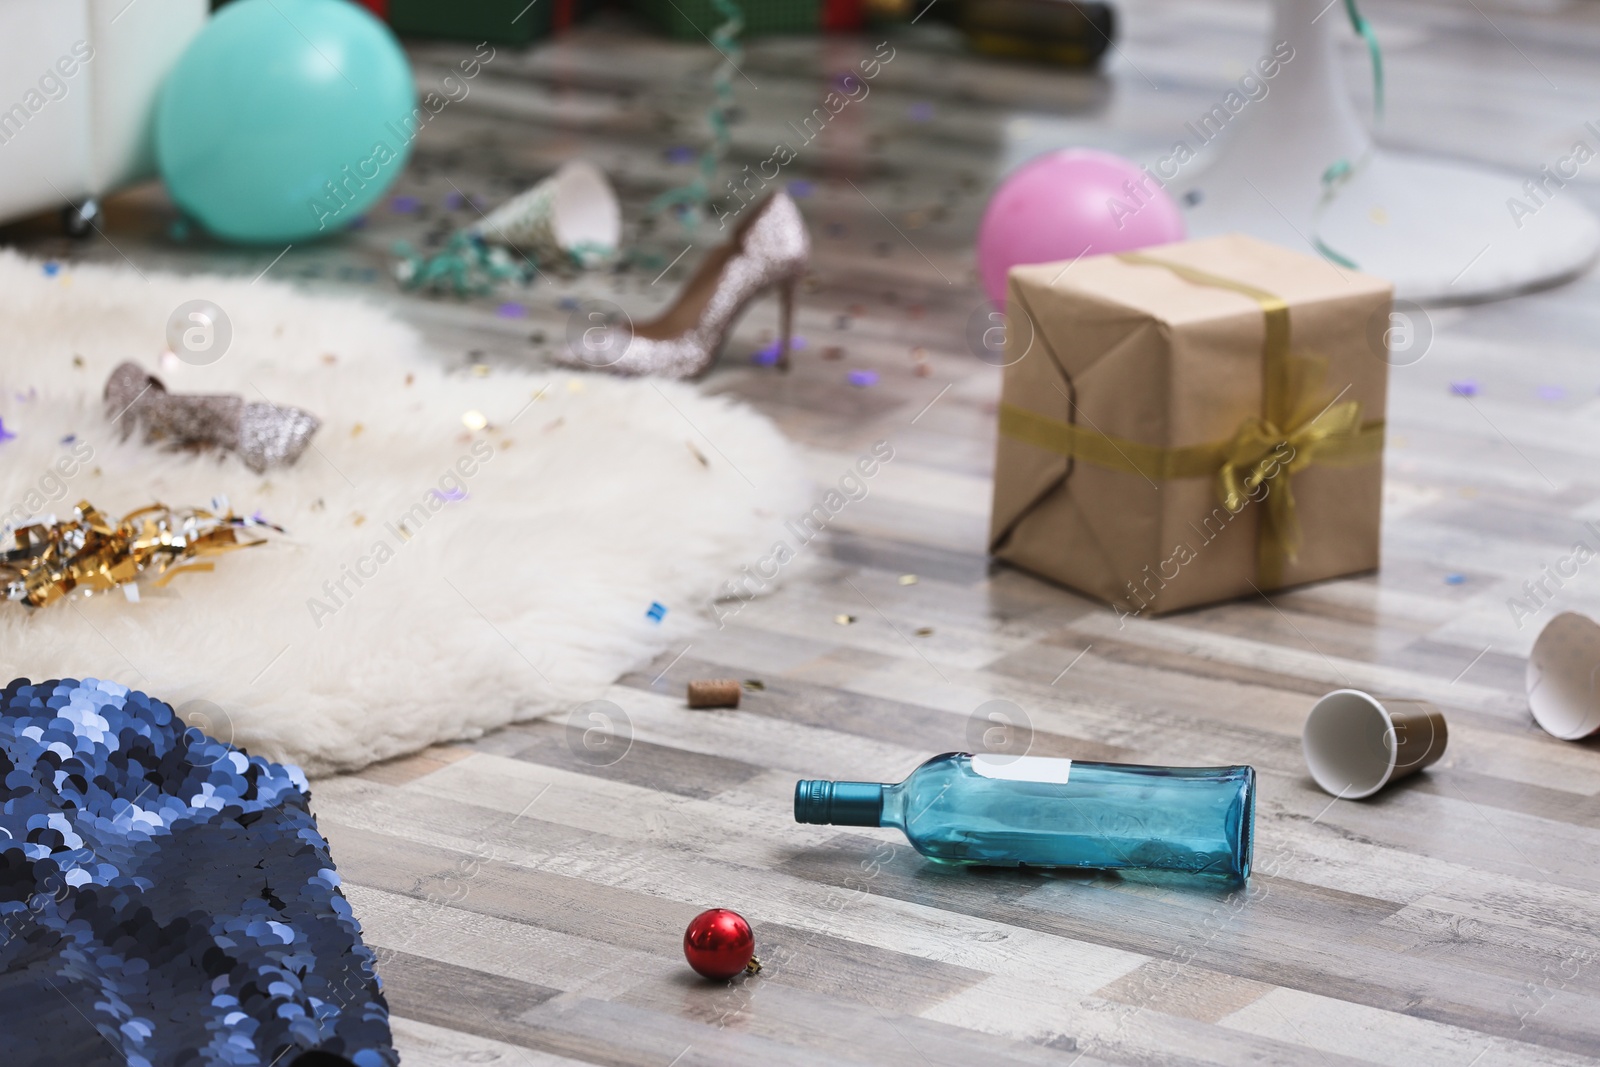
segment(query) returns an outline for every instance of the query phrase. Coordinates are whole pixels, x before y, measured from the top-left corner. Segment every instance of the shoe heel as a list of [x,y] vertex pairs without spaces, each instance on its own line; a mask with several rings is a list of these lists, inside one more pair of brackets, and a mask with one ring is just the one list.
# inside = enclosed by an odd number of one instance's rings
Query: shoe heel
[[778,370],[787,372],[790,368],[790,358],[794,302],[799,279],[794,276],[778,283],[779,313],[779,348],[776,366]]

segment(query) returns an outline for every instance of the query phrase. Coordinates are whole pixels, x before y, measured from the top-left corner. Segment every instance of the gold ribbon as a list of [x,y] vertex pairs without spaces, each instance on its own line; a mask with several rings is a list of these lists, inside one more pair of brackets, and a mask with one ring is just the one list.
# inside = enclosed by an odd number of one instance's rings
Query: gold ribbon
[[1263,413],[1245,418],[1230,439],[1208,444],[1168,448],[1135,442],[1043,416],[1012,404],[1001,403],[999,427],[1003,436],[1121,473],[1137,474],[1153,480],[1215,476],[1218,496],[1231,514],[1239,512],[1265,483],[1267,508],[1258,537],[1258,578],[1266,589],[1281,586],[1284,563],[1295,561],[1302,536],[1289,477],[1315,463],[1349,466],[1372,462],[1382,455],[1384,427],[1382,419],[1363,422],[1360,402],[1323,394],[1326,362],[1313,357],[1291,357],[1288,305],[1282,298],[1247,284],[1138,253],[1126,253],[1117,257],[1130,264],[1161,267],[1192,283],[1236,292],[1258,301],[1266,320],[1263,347]]

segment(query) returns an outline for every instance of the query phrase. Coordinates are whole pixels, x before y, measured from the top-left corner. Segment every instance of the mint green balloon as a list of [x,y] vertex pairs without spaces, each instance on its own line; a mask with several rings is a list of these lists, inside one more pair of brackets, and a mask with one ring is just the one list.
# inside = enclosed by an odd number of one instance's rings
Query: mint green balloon
[[427,113],[415,114],[416,95],[409,63],[391,31],[367,11],[349,0],[235,0],[217,12],[183,54],[163,86],[156,115],[156,152],[161,173],[175,202],[220,238],[243,243],[284,243],[338,233],[376,203],[404,167],[416,129]]

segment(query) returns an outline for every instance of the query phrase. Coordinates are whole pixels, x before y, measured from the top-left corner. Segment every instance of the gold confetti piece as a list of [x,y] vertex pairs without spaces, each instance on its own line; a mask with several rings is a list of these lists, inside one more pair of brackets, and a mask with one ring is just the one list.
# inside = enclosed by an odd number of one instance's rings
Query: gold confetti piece
[[479,377],[485,377],[489,376],[491,369],[489,365],[482,363],[477,363],[472,366],[471,371],[474,376]]
[[488,419],[479,411],[475,409],[463,413],[461,421],[468,429],[474,431],[482,430],[488,426]]
[[585,387],[582,379],[572,378],[566,382],[568,391],[575,394],[583,391]]
[[710,464],[706,456],[698,450],[691,441],[685,440],[686,446],[695,459],[705,468],[709,468]]
[[849,614],[836,614],[832,620],[837,624],[843,626],[851,625],[857,621],[857,617]]
[[927,351],[925,347],[920,346],[916,346],[910,349],[910,354],[913,360],[920,363],[926,361],[927,357]]
[[405,385],[409,387],[414,383],[414,379],[415,377],[413,373],[408,373],[405,377]]
[[934,629],[930,627],[921,627],[914,630],[915,636],[924,637],[933,635]]
[[73,366],[80,369],[85,366],[85,359],[80,355],[74,353],[73,360]]
[[1385,209],[1375,205],[1369,212],[1369,216],[1372,222],[1378,225],[1386,225],[1389,219],[1389,217]]
[[352,438],[360,436],[364,430],[364,425],[358,422],[353,425],[351,432]]
[[903,574],[898,579],[898,584],[905,586],[914,585],[918,583],[919,579],[917,575],[913,574]]
[[326,365],[334,365],[337,361],[336,355],[330,353],[326,353],[321,356],[321,361]]
[[511,448],[514,443],[513,439],[506,438],[499,441],[499,446],[502,450]]
[[360,513],[353,513],[352,517],[353,525],[357,527],[363,525],[366,520],[364,515]]
[[71,521],[18,527],[1,544],[10,545],[0,550],[0,596],[35,608],[50,604],[79,589],[87,596],[153,576],[158,587],[180,572],[213,569],[210,562],[196,562],[197,558],[265,543],[265,538],[241,539],[241,531],[282,530],[269,524],[235,516],[231,510],[220,516],[202,509],[170,509],[158,503],[132,512],[116,523],[85,501],[79,501]]
[[751,692],[758,692],[765,691],[766,687],[764,682],[759,679],[747,679],[742,683],[745,690]]

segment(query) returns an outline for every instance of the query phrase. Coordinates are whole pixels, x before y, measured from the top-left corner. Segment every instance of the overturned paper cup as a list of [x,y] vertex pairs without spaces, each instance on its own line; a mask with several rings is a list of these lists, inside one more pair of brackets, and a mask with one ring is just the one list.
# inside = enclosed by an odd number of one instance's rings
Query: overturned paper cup
[[594,164],[582,159],[563,164],[555,173],[499,207],[470,229],[489,244],[502,244],[546,258],[567,254],[588,265],[615,253],[621,236],[621,214],[618,199],[603,171]]
[[1440,759],[1447,744],[1447,726],[1441,710],[1426,701],[1375,697],[1359,690],[1341,688],[1326,695],[1314,705],[1303,731],[1303,749],[1311,775],[1321,789],[1340,798],[1357,799],[1371,796],[1386,785],[1421,770]]
[[1525,686],[1530,709],[1538,725],[1557,739],[1579,740],[1600,732],[1600,630],[1600,623],[1582,614],[1567,612],[1554,617],[1541,631],[1530,654],[1525,675]]

